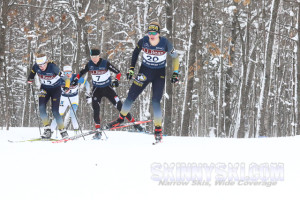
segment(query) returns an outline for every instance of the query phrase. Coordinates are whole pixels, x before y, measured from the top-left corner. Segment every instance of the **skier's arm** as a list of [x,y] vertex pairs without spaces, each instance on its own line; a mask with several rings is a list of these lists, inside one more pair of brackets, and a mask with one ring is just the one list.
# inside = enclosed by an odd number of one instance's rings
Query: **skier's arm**
[[178,73],[179,67],[179,57],[177,53],[172,44],[168,41],[167,42],[167,49],[169,54],[172,58],[173,71],[177,73]]
[[35,66],[35,64],[32,68],[27,80],[28,83],[32,83],[34,79],[36,73]]
[[143,39],[140,39],[136,47],[133,52],[132,56],[131,63],[130,67],[133,67],[134,68],[136,64],[140,51],[141,53],[143,43]]
[[59,66],[53,65],[54,74],[55,74],[61,77],[61,80],[62,78],[65,82],[65,86],[63,87],[67,88],[70,88],[70,79],[66,76],[68,75],[63,75],[59,68],[57,67]]
[[81,70],[77,76],[78,79],[88,72],[89,70],[88,64],[86,64],[85,68]]
[[76,85],[78,84],[78,81],[80,78],[81,77],[89,71],[89,68],[88,63],[87,63],[84,69],[81,70],[73,80],[71,84],[75,86]]
[[108,69],[116,74],[117,74],[116,77],[116,78],[119,82],[121,75],[120,70],[115,67],[109,62],[107,60],[107,64],[106,65]]

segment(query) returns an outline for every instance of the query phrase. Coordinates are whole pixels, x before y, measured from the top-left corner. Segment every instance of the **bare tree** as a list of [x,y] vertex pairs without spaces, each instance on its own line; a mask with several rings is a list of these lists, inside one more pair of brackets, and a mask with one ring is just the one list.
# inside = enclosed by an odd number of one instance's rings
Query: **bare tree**
[[191,116],[192,96],[194,94],[193,90],[194,80],[194,73],[195,69],[197,66],[197,60],[196,55],[198,39],[199,23],[199,19],[200,1],[195,0],[193,4],[193,17],[191,35],[191,43],[190,48],[188,69],[186,93],[185,102],[184,108],[183,123],[181,135],[186,136],[190,135],[189,134],[189,129],[190,121],[192,118]]

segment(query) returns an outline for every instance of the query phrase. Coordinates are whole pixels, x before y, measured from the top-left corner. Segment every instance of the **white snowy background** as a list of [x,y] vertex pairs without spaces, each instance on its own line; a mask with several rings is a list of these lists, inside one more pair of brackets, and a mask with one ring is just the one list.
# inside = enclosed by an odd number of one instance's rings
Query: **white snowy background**
[[[103,141],[91,140],[91,136],[86,137],[86,141],[82,139],[65,143],[56,144],[49,142],[28,142],[12,143],[7,141],[34,138],[39,136],[38,128],[11,128],[10,131],[0,131],[0,200],[16,200],[77,199],[81,200],[112,199],[237,199],[299,199],[300,162],[298,158],[300,137],[238,139],[234,138],[164,137],[163,143],[156,146],[152,145],[153,135],[120,131],[106,132],[109,140]],[[245,163],[246,167],[252,163],[262,164],[267,163],[282,163],[284,167],[284,180],[278,182],[272,187],[261,186],[239,186],[236,181],[235,186],[216,186],[212,181],[210,186],[194,185],[190,184],[186,186],[181,185],[171,186],[161,185],[156,181],[152,180],[153,173],[150,168],[154,163],[168,164],[175,163],[205,163],[209,164],[226,163]],[[211,176],[216,176],[214,171]]]

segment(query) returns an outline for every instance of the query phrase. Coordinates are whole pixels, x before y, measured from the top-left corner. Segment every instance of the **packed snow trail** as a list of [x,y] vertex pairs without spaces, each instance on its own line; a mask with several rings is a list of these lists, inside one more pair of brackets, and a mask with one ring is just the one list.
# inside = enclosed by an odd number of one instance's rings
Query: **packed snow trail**
[[[154,135],[117,131],[106,131],[109,138],[106,142],[91,140],[91,136],[87,136],[86,140],[80,139],[68,143],[54,144],[50,142],[11,143],[7,140],[19,140],[38,137],[39,133],[38,128],[11,128],[10,131],[0,131],[0,199],[7,200],[33,200],[74,199],[79,200],[86,199],[90,200],[109,199],[193,199],[273,199],[287,199],[291,200],[299,198],[300,162],[298,154],[300,150],[300,137],[247,139],[205,138],[164,136],[162,144],[152,146]],[[249,167],[271,166],[272,164],[278,167],[279,177],[283,175],[283,180],[275,181],[273,186],[242,184],[236,179],[231,186],[229,180],[223,185],[216,185],[215,178],[224,172],[231,173],[227,169],[233,166],[238,166],[238,173],[233,172],[234,178],[241,179],[243,173],[249,174]],[[201,169],[203,182],[188,182],[185,177],[180,177],[180,173],[187,173],[183,169],[178,171],[178,166],[189,166],[196,165]],[[172,177],[178,179],[167,183],[156,180],[166,178],[171,181]],[[215,170],[220,164],[226,167],[223,172]],[[184,180],[180,181],[178,176]]]

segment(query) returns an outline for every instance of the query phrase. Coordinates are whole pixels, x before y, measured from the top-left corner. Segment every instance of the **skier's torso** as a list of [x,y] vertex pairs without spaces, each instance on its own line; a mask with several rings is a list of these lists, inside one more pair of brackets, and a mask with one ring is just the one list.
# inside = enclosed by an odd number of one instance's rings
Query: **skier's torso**
[[152,46],[150,43],[148,35],[143,38],[142,52],[143,50],[143,58],[142,65],[143,65],[149,68],[155,69],[164,68],[166,64],[167,52],[168,52],[167,47],[167,39],[164,37],[160,37],[160,41],[159,42],[156,46]]
[[88,70],[92,77],[92,83],[94,87],[105,87],[110,85],[111,83],[111,74],[107,66],[107,60],[101,59],[101,62],[99,62],[96,64],[90,60],[88,63]]
[[[74,85],[71,84],[70,86],[70,90],[67,94],[63,89],[64,84],[65,86],[65,81],[62,81],[62,96],[69,97],[73,97],[78,95],[79,87],[79,85],[78,84],[74,86]],[[72,78],[71,76],[70,81],[71,83],[77,75],[78,74],[72,74]]]
[[41,87],[45,89],[50,88],[48,89],[57,87],[61,85],[63,80],[61,78],[59,75],[60,71],[58,67],[53,63],[48,63],[45,71],[42,71],[36,63],[34,66],[34,70],[38,75],[41,83]]

